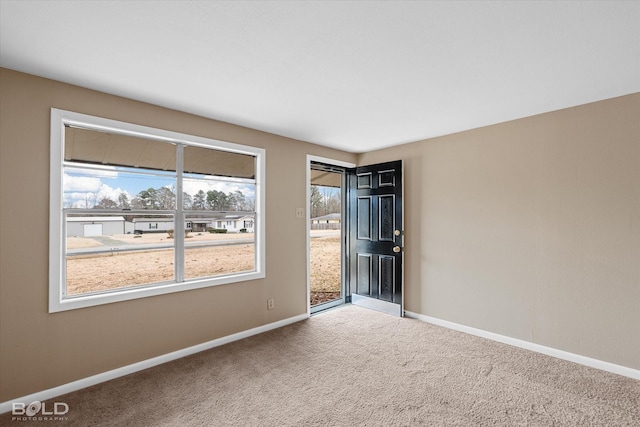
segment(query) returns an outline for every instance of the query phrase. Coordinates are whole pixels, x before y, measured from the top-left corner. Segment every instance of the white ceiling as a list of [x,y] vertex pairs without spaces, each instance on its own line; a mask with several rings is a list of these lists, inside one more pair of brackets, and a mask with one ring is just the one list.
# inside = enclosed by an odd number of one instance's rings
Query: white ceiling
[[167,1],[1,1],[0,6],[0,66],[224,121],[353,152],[359,152],[442,135],[640,91],[640,1],[501,2],[371,2],[277,1],[273,2]]

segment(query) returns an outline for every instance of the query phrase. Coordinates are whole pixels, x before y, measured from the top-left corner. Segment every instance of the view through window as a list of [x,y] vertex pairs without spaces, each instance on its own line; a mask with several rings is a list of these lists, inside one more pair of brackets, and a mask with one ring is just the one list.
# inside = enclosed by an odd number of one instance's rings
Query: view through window
[[[127,290],[152,289],[183,284],[198,287],[254,278],[261,274],[258,221],[260,213],[259,174],[263,162],[261,150],[239,149],[233,144],[165,132],[107,120],[112,127],[105,129],[100,119],[62,111],[72,118],[63,122],[60,145],[60,189],[55,197],[52,187],[52,215],[58,201],[61,248],[60,269],[52,275],[52,286],[56,287],[55,297],[62,303],[85,297],[112,294]],[[84,121],[72,120],[79,115]],[[59,286],[53,283],[59,276]],[[145,293],[133,293],[137,298]]]

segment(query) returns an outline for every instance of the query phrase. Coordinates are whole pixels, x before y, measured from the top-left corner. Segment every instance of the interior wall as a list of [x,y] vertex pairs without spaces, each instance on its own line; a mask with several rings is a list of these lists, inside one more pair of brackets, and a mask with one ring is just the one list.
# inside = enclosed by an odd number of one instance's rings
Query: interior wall
[[[311,154],[356,163],[354,155],[237,126],[89,90],[4,69],[0,69],[0,314],[0,402],[6,401],[238,332],[306,313],[306,221],[295,218],[295,208],[306,206],[306,155]],[[48,251],[50,111],[51,107],[148,126],[259,147],[266,148],[266,279],[189,291],[50,314],[48,310]],[[274,298],[275,310],[267,311],[266,298]]]
[[405,172],[405,308],[410,311],[640,370],[640,167],[640,93],[621,97],[446,136],[363,154],[357,159],[360,165],[403,159]]

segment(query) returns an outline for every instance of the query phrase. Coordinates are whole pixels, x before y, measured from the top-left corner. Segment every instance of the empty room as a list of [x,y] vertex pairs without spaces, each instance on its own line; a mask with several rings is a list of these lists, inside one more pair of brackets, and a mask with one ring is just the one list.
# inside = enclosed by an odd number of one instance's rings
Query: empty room
[[640,426],[640,1],[16,1],[0,0],[0,425],[139,426],[515,426]]

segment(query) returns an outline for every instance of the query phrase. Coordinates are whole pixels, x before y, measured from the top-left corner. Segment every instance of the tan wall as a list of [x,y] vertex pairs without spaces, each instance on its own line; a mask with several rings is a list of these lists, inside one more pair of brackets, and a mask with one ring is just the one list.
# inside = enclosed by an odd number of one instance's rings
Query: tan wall
[[[295,208],[306,206],[306,153],[352,162],[357,159],[350,154],[2,69],[0,73],[0,402],[42,390],[244,330],[306,312],[305,261],[305,221],[295,219]],[[416,312],[634,368],[640,368],[640,216],[640,95],[637,94],[358,156],[361,165],[400,158],[405,161],[406,269],[406,309]],[[49,114],[52,107],[265,148],[267,152],[267,277],[263,280],[215,287],[58,313],[48,314],[48,240]],[[266,311],[266,298],[275,298],[276,310]]]
[[358,164],[369,164],[401,158],[405,163],[406,303],[407,310],[633,368],[640,369],[640,93],[365,154],[359,156]]
[[[295,208],[306,206],[306,155],[311,154],[355,163],[353,155],[281,137],[80,88],[4,69],[0,69],[0,360],[0,402],[43,390],[82,378],[258,326],[306,313],[306,221],[295,218]],[[265,148],[267,163],[266,213],[267,217],[266,279],[190,291],[52,314],[48,312],[49,129],[51,107]],[[266,298],[275,298],[275,311],[266,311]]]

